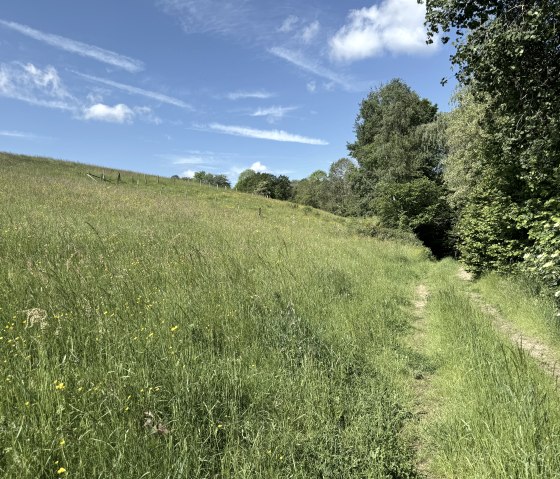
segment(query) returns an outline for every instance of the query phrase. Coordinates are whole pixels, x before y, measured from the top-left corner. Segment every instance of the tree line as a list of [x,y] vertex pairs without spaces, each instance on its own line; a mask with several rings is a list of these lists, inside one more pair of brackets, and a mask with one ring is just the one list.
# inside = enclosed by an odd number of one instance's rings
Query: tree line
[[240,176],[235,189],[311,206],[346,216],[376,216],[382,226],[414,232],[438,257],[452,254],[460,257],[467,269],[478,275],[486,271],[524,272],[550,288],[560,297],[560,70],[560,0],[480,0],[426,0],[426,23],[429,42],[454,40],[455,51],[451,59],[459,86],[454,99],[454,109],[449,113],[439,113],[437,106],[422,98],[401,80],[395,79],[371,91],[361,103],[354,127],[356,138],[348,147],[349,157],[334,162],[328,172],[320,170],[299,181],[291,181],[286,177],[246,170]]

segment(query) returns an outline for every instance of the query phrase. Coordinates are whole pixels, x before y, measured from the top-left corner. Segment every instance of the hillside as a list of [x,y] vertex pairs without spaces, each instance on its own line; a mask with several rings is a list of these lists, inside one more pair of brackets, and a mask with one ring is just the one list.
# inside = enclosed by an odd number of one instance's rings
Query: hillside
[[0,153],[0,314],[1,324],[0,471],[3,477],[236,477],[408,478],[423,477],[557,477],[560,470],[560,401],[553,376],[494,324],[497,312],[526,335],[548,345],[550,358],[557,358],[560,342],[552,305],[532,295],[524,285],[492,275],[477,283],[462,281],[454,261],[435,262],[424,248],[403,242],[379,240],[358,235],[355,221],[293,204],[182,181],[121,172],[90,166]]

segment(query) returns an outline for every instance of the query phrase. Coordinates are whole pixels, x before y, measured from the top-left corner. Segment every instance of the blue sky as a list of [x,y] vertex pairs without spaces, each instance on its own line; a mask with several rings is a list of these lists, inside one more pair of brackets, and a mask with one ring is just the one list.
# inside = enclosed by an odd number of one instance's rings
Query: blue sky
[[328,0],[287,1],[258,0],[98,0],[70,1],[2,0],[0,16],[0,150],[39,155],[169,176],[187,176],[198,170],[227,174],[233,182],[246,167],[301,178],[347,155],[346,144],[354,139],[353,125],[361,100],[374,88],[398,76],[421,95],[438,104],[440,110],[448,110],[454,82],[442,87],[439,79],[451,76],[448,47],[424,44],[423,9],[415,0],[350,1]]

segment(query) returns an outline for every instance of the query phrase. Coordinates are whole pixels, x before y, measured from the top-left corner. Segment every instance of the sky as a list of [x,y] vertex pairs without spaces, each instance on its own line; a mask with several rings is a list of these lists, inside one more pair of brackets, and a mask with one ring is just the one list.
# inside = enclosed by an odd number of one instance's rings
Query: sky
[[[240,172],[248,168],[299,179],[348,155],[346,143],[354,141],[354,123],[362,100],[374,89],[394,78],[401,78],[421,96],[437,104],[441,111],[447,111],[454,86],[447,45],[425,43],[424,6],[413,0],[347,1],[333,0],[81,0],[1,0],[0,19],[0,151],[37,155],[166,176],[192,176],[196,170],[227,175],[234,184]],[[442,77],[450,80],[444,87],[440,84]]]

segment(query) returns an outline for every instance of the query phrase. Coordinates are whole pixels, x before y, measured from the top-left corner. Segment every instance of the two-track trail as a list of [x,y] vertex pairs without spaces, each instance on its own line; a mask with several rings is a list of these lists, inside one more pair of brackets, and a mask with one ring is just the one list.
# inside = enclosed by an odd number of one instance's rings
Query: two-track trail
[[416,423],[417,427],[416,438],[414,442],[414,446],[417,460],[416,465],[417,470],[421,475],[421,477],[430,478],[434,477],[430,472],[429,462],[425,448],[420,436],[420,431],[425,423],[428,419],[430,408],[429,392],[431,371],[425,358],[426,341],[428,332],[427,327],[426,307],[429,299],[430,292],[428,288],[425,284],[421,283],[416,286],[414,299],[412,304],[414,317],[413,332],[410,339],[413,350],[418,354],[418,365],[414,372],[414,377],[413,390],[415,398],[414,403],[414,414],[417,419]]
[[[560,359],[550,346],[541,340],[522,331],[500,313],[498,309],[487,303],[481,294],[471,291],[467,292],[471,300],[478,308],[489,316],[495,329],[525,352],[539,364],[543,370],[557,381],[560,379]],[[459,278],[465,281],[471,281],[471,275],[462,269],[458,273]]]

